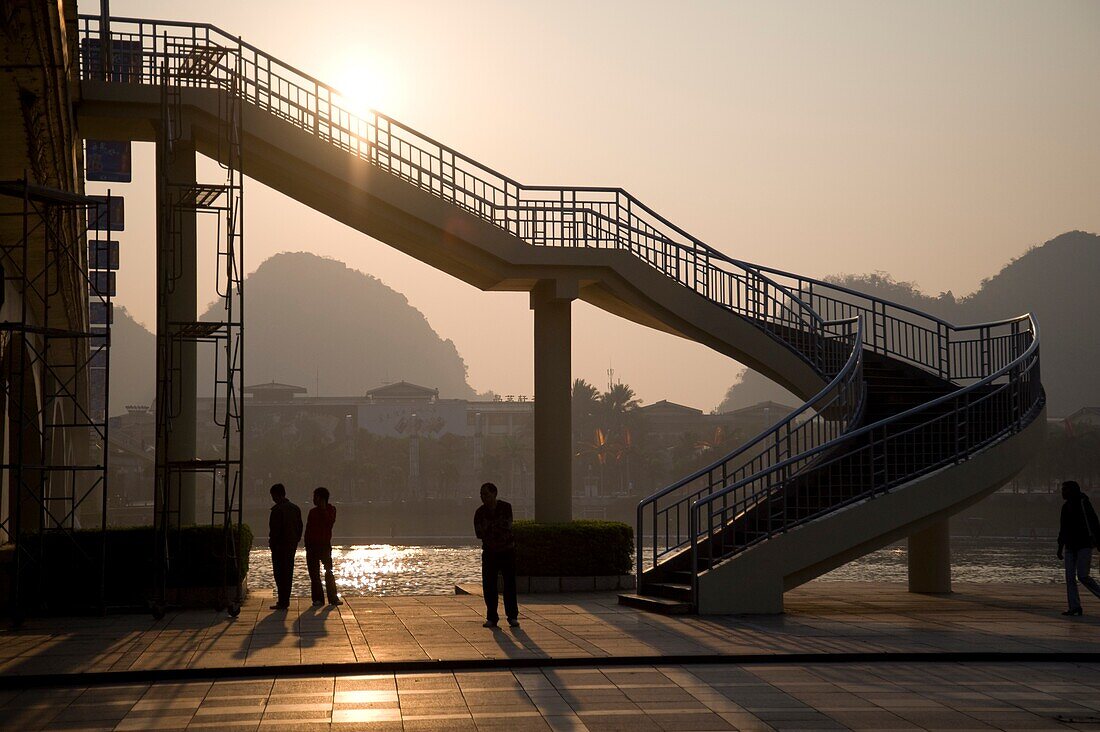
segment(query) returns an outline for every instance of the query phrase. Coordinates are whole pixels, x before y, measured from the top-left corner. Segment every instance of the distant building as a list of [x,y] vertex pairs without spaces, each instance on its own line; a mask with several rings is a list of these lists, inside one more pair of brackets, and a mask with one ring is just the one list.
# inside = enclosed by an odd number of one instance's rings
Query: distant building
[[153,519],[153,501],[152,488],[154,481],[155,430],[154,415],[146,405],[127,405],[127,414],[109,418],[109,467],[107,484],[110,490],[108,497],[110,524],[119,526],[152,524]]
[[644,417],[647,434],[654,442],[661,444],[672,444],[686,434],[692,433],[704,439],[712,436],[716,430],[723,429],[730,437],[738,433],[743,441],[760,433],[794,411],[793,407],[770,401],[765,401],[748,407],[717,414],[705,414],[700,410],[665,400],[661,400],[650,405],[640,407],[638,411]]
[[[415,500],[466,496],[482,479],[494,480],[509,497],[520,517],[533,515],[532,443],[534,400],[520,395],[477,400],[440,398],[438,389],[404,381],[381,385],[354,396],[310,396],[306,387],[272,381],[244,387],[244,405],[250,444],[294,444],[304,428],[317,433],[325,447],[325,467],[341,470],[342,504],[386,503],[402,495]],[[682,444],[689,435],[700,455],[710,450],[724,454],[791,413],[792,407],[770,401],[715,415],[664,399],[637,409],[647,446],[669,461],[669,447]],[[138,509],[151,494],[154,415],[150,409],[141,405],[112,420],[112,471],[121,490],[115,501]],[[611,476],[591,468],[580,473],[574,483],[574,513],[580,518],[606,518],[624,502],[650,489],[644,475]],[[371,470],[375,463],[362,464],[355,437],[362,431],[381,438],[401,440],[402,461]],[[262,460],[245,473],[251,490],[261,496],[269,483],[283,476],[265,473]],[[220,430],[208,430],[198,435],[200,449],[215,450],[223,438]],[[450,451],[449,477],[440,476],[440,450]],[[216,406],[211,398],[199,398],[200,416]],[[249,502],[250,509],[259,513],[251,520],[262,520],[263,499]],[[458,437],[462,443],[440,447],[440,439]]]
[[660,444],[670,443],[678,439],[685,433],[694,433],[698,435],[702,430],[709,426],[707,416],[701,410],[665,400],[661,400],[650,405],[639,407],[638,412],[643,417],[647,435]]
[[751,438],[762,432],[795,411],[794,407],[770,401],[764,401],[750,406],[718,414],[716,418],[728,420],[730,424],[741,431],[745,439]]
[[[273,382],[245,387],[245,405],[250,420],[257,420],[261,423],[292,423],[297,417],[308,415],[332,436],[347,421],[375,435],[391,437],[409,436],[413,430],[422,435],[473,437],[478,434],[489,436],[512,436],[530,431],[533,424],[533,401],[525,397],[489,400],[440,399],[438,389],[402,381],[370,389],[362,396],[328,397],[310,397],[306,388]],[[206,399],[204,405],[208,410],[212,400]]]

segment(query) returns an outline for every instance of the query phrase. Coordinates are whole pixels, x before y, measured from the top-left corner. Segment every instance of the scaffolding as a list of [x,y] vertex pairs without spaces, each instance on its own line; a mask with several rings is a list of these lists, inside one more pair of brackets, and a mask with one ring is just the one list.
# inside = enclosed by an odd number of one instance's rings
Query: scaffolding
[[109,261],[98,271],[102,241],[92,242],[85,261],[87,232],[96,228],[110,240],[112,199],[86,196],[31,183],[25,179],[0,182],[0,196],[7,201],[0,216],[21,221],[5,230],[19,234],[0,238],[4,291],[19,302],[4,302],[0,334],[3,339],[2,389],[6,410],[0,506],[0,543],[11,543],[11,615],[18,621],[30,613],[72,609],[75,600],[91,610],[105,610],[106,519],[108,452],[108,379],[114,274]]
[[[157,313],[155,513],[155,574],[151,610],[159,618],[171,600],[172,570],[181,554],[183,530],[191,518],[222,529],[222,545],[217,557],[222,577],[214,607],[236,617],[241,603],[239,540],[243,515],[243,215],[243,177],[241,171],[242,105],[239,89],[240,69],[224,74],[225,50],[215,46],[169,43],[167,39],[160,69],[161,110],[158,143],[158,259],[167,266],[158,266]],[[218,96],[218,160],[226,178],[219,184],[180,183],[167,174],[181,141],[185,124],[181,94],[186,87],[209,89]],[[201,215],[217,219],[215,283],[219,316],[214,320],[173,319],[169,301],[178,286],[191,286],[183,274],[196,263],[186,261],[185,230]],[[215,431],[216,438],[198,440],[193,454],[181,459],[173,441],[179,439],[179,420],[190,416],[183,403],[194,396],[185,392],[190,353],[201,362],[207,354],[213,362],[213,399],[206,432],[196,429],[201,437]],[[205,501],[209,495],[208,517],[189,501]]]

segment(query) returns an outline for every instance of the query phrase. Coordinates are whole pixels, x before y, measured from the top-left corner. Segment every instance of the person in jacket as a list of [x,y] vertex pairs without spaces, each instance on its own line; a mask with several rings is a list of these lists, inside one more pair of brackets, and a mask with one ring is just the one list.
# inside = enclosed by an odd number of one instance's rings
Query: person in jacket
[[498,489],[492,482],[481,485],[480,494],[483,505],[476,510],[474,518],[475,535],[483,542],[482,563],[482,576],[483,594],[487,610],[487,619],[482,627],[495,628],[499,620],[497,574],[503,577],[504,606],[509,626],[519,627],[515,567],[515,544],[512,530],[513,514],[511,504],[498,499]]
[[302,536],[303,528],[301,513],[299,507],[287,499],[285,486],[279,482],[270,487],[270,493],[274,504],[271,509],[269,521],[269,545],[271,552],[272,569],[277,590],[277,602],[269,608],[275,610],[288,610],[292,583],[294,560],[297,546]]
[[1061,614],[1069,616],[1081,616],[1083,611],[1077,586],[1078,581],[1100,599],[1100,584],[1089,575],[1092,548],[1100,543],[1100,521],[1087,496],[1076,481],[1067,481],[1062,484],[1062,495],[1064,502],[1061,510],[1057,557],[1064,560],[1065,576],[1067,590],[1068,610]]
[[[342,601],[338,597],[333,571],[332,550],[332,532],[336,517],[336,508],[329,502],[330,494],[326,487],[317,487],[313,493],[313,508],[309,511],[305,532],[306,562],[311,584],[312,601],[315,607],[324,605],[326,593],[330,605],[341,605]],[[322,588],[320,573],[321,564],[325,570],[325,582]]]

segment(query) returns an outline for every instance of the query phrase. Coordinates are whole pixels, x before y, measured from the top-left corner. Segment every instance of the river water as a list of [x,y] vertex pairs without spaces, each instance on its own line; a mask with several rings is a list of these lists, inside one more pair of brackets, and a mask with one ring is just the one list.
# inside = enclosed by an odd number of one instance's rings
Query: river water
[[[456,583],[480,583],[480,548],[472,545],[364,544],[333,547],[334,573],[341,593],[350,596],[413,595],[451,594]],[[1060,564],[1054,556],[1055,546],[1052,539],[965,538],[952,537],[953,581],[964,583],[1007,583],[1044,584],[1062,582]],[[873,553],[821,577],[818,581],[859,581],[906,582],[906,549],[903,543]],[[266,548],[256,548],[251,552],[248,585],[254,591],[272,590],[273,586],[269,553]],[[295,564],[294,594],[308,594],[309,583],[302,549]]]

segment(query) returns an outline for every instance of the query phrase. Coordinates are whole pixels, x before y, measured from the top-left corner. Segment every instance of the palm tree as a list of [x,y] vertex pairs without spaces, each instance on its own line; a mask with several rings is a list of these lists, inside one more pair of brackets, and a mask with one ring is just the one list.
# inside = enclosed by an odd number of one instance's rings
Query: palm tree
[[596,387],[583,379],[576,379],[573,384],[572,391],[572,415],[574,438],[590,434],[600,410],[600,396]]
[[641,403],[633,390],[627,385],[620,382],[611,386],[608,391],[600,396],[601,417],[607,433],[607,440],[618,471],[619,491],[623,490],[623,480],[630,484],[630,461],[633,444],[633,433],[636,429],[637,417],[637,410]]
[[641,402],[636,396],[635,392],[627,385],[620,382],[611,386],[609,390],[600,396],[600,403],[605,416],[609,418],[609,422],[614,426],[621,425],[627,414],[640,406]]

